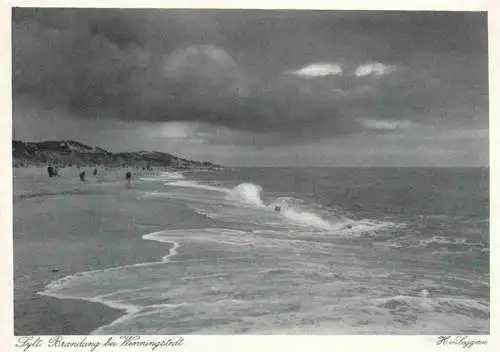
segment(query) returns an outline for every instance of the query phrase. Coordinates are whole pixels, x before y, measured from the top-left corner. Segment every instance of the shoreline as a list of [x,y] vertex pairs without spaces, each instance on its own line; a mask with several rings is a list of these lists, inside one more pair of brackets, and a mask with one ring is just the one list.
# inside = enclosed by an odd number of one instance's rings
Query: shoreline
[[[68,297],[53,295],[45,290],[35,293],[41,296],[51,298],[58,300],[79,301],[90,305],[95,304],[110,310],[106,316],[109,319],[112,314],[116,317],[111,320],[99,325],[86,333],[90,335],[94,334],[98,335],[98,331],[102,328],[113,325],[113,323],[122,319],[130,314],[134,314],[137,310],[126,306],[121,307],[118,305],[110,303],[106,301],[95,300],[91,300],[84,298]],[[157,261],[148,261],[135,263],[131,263],[102,269],[99,270],[112,270],[116,268],[121,268],[129,266],[168,263],[170,258],[176,255],[177,253],[176,249],[181,245],[174,241],[161,241],[145,237],[147,237],[163,231],[155,231],[141,236],[144,241],[152,241],[164,244],[168,247],[168,254],[161,257],[161,260]],[[80,272],[60,278],[50,282],[45,288],[58,281],[66,279],[74,275],[85,275],[93,272],[96,270],[90,270],[92,271]]]
[[59,324],[55,326],[53,324],[40,326],[27,332],[25,327],[20,327],[16,323],[14,329],[14,336],[27,336],[38,335],[42,336],[59,335],[90,335],[98,327],[109,324],[125,315],[125,311],[116,309],[100,303],[76,299],[60,298],[42,295],[39,295],[41,304],[45,305],[49,311],[57,315],[63,320],[63,324]]
[[[132,260],[119,260],[113,265],[106,267],[90,267],[91,270],[69,271],[57,276],[38,278],[36,285],[25,286],[20,290],[15,283],[15,291],[25,291],[22,293],[14,292],[14,336],[38,335],[89,335],[103,326],[108,325],[128,314],[127,309],[109,305],[103,302],[92,301],[85,299],[53,296],[45,292],[48,285],[72,275],[82,274],[90,271],[111,269],[123,266],[149,262],[154,262],[157,258],[160,262],[164,254],[169,253],[173,245],[168,243],[162,243],[155,256],[149,255],[144,257],[142,261]],[[147,242],[142,240],[142,236],[136,236],[140,241]],[[118,259],[127,259],[122,257]]]
[[[168,250],[168,254],[162,257],[160,261],[156,262],[138,263],[136,264],[146,264],[163,263],[165,264],[169,262],[171,257],[175,256],[177,254],[177,250],[180,246],[177,242],[173,241],[172,242],[166,241],[159,241],[145,237],[156,234],[158,232],[154,232],[141,236],[142,239],[146,241],[153,241],[163,243],[167,245],[171,245]],[[96,329],[92,330],[89,334],[99,335],[99,331],[103,328],[110,326],[119,321],[136,312],[136,310],[124,308],[120,308],[111,304],[103,302],[93,302],[122,312],[122,315],[110,322],[105,324],[99,325]]]
[[[144,201],[137,197],[141,192],[129,192],[98,182],[82,186],[91,191],[73,194],[67,190],[80,182],[56,182],[52,179],[15,172],[14,177],[14,336],[45,335],[76,335],[89,334],[127,315],[127,310],[105,304],[77,298],[56,297],[44,294],[48,285],[63,278],[80,273],[142,263],[161,262],[175,253],[175,244],[145,240],[142,236],[167,229],[181,228],[202,218],[191,213],[187,216],[186,209],[174,201]],[[39,193],[40,189],[54,188],[54,193],[31,198],[16,197],[16,191],[31,189]],[[92,191],[91,187],[102,187],[106,191],[101,194]]]

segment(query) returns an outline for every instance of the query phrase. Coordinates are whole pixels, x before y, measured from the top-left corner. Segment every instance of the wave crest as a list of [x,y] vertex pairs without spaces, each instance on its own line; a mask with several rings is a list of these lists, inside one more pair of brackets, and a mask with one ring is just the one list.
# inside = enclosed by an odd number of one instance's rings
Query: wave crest
[[260,195],[262,190],[261,186],[250,183],[241,183],[232,189],[228,196],[232,200],[233,200],[248,204],[253,205],[260,207],[264,206],[263,202]]

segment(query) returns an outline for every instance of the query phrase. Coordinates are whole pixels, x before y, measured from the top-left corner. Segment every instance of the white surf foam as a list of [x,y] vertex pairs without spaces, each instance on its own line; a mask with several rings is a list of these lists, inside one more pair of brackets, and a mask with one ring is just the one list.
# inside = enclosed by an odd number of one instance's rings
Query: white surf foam
[[[381,268],[361,262],[354,246],[347,250],[337,245],[264,237],[257,234],[229,228],[204,228],[158,231],[143,235],[143,239],[175,244],[163,261],[141,266],[128,266],[75,275],[51,287],[51,296],[63,298],[79,298],[127,310],[127,314],[115,321],[94,331],[95,334],[152,333],[160,334],[185,329],[184,333],[245,333],[265,330],[275,332],[285,325],[292,327],[304,327],[305,331],[318,332],[318,327],[326,325],[337,326],[338,332],[357,331],[359,327],[381,330],[390,326],[391,331],[411,330],[412,326],[398,325],[392,314],[394,310],[396,317],[417,316],[432,320],[431,314],[443,319],[452,315],[456,322],[470,314],[485,315],[489,309],[487,303],[453,297],[435,297],[432,288],[422,290],[418,296],[392,295],[390,291],[381,292],[386,297],[380,297],[375,288],[386,286],[376,280],[367,287],[367,280],[387,277],[388,273]],[[483,317],[471,322],[484,329]]]
[[[190,208],[195,212],[210,218],[219,220],[260,225],[268,225],[275,228],[281,228],[285,231],[294,226],[339,234],[354,235],[361,233],[377,231],[391,225],[389,222],[382,223],[365,220],[360,221],[352,219],[340,214],[338,210],[326,209],[319,209],[317,205],[307,204],[304,200],[290,197],[280,197],[267,202],[263,200],[262,195],[263,188],[259,184],[247,183],[242,183],[232,188],[212,186],[192,180],[177,180],[164,184],[168,187],[174,187],[213,192],[214,198],[205,194],[198,195],[189,193],[173,194],[172,189],[165,193],[159,192],[149,195],[154,196],[163,196],[168,198],[183,199],[190,203],[197,203]],[[200,206],[203,202],[205,196],[209,202],[204,206]],[[278,206],[279,211],[275,211]]]
[[309,212],[301,212],[290,208],[283,211],[283,215],[288,219],[297,224],[308,227],[312,227],[323,230],[327,230],[334,231],[339,229],[345,226],[345,224],[341,223],[335,225],[323,219],[317,215]]
[[160,172],[159,176],[167,177],[171,179],[183,179],[185,178],[183,174],[180,172]]
[[241,183],[230,191],[228,195],[229,199],[259,207],[265,206],[261,198],[260,194],[262,190],[261,186],[250,183]]
[[141,182],[142,181],[165,181],[180,180],[184,179],[184,175],[182,173],[178,172],[160,172],[158,175],[154,176],[146,176],[140,177]]
[[207,190],[217,192],[226,193],[230,192],[230,190],[225,188],[206,185],[200,183],[196,181],[186,180],[182,180],[180,181],[176,181],[170,182],[165,184],[165,186],[173,186],[198,189],[205,190]]

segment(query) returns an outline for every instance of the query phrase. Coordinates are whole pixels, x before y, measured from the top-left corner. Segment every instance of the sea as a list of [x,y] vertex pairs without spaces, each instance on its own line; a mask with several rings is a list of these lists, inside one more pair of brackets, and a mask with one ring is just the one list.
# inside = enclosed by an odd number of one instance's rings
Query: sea
[[[489,168],[264,168],[228,168],[218,171],[165,172],[137,178],[129,191],[130,202],[138,207],[154,204],[155,212],[162,218],[162,204],[173,203],[185,208],[185,217],[200,216],[204,219],[195,226],[148,228],[137,234],[144,240],[171,244],[163,259],[75,274],[50,283],[41,294],[55,297],[80,299],[124,310],[124,315],[111,323],[96,329],[93,334],[330,334],[488,334],[490,330]],[[114,197],[111,190],[106,196]]]

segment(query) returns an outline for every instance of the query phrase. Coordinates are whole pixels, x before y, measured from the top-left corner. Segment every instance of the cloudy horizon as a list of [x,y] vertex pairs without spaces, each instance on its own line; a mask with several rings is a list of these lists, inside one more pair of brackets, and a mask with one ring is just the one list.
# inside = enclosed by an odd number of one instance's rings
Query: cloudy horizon
[[14,8],[13,13],[13,123],[16,139],[35,141],[54,139],[73,139],[113,151],[138,150],[159,150],[194,159],[209,160],[223,165],[248,166],[488,166],[488,67],[487,17],[485,12],[298,11],[230,10],[52,9]]

